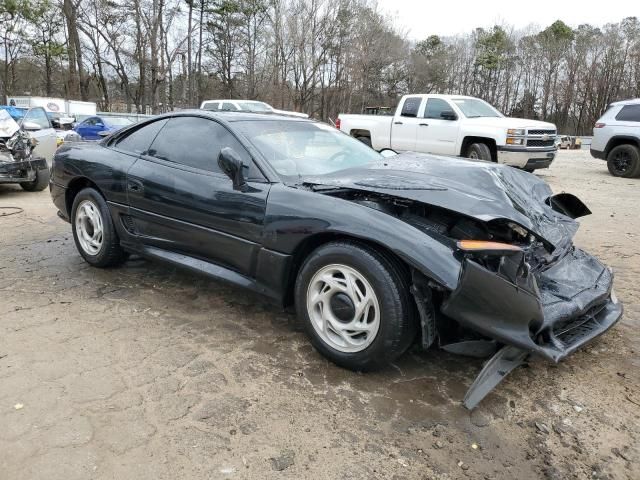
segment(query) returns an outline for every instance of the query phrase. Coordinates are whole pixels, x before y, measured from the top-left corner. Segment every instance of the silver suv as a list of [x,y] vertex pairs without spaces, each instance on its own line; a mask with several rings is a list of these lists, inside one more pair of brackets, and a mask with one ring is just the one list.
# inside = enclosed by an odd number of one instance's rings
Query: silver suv
[[596,158],[606,160],[609,172],[615,176],[628,178],[640,176],[640,98],[612,103],[603,115],[594,126],[592,143],[590,149],[591,155]]

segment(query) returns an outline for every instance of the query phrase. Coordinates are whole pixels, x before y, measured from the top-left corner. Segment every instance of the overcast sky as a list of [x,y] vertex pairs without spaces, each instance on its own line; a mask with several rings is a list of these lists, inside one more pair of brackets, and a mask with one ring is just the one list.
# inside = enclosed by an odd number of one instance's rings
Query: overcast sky
[[409,39],[419,40],[433,34],[445,36],[468,32],[477,27],[490,27],[496,24],[514,25],[518,29],[534,24],[545,27],[559,19],[573,27],[586,22],[598,26],[612,22],[617,22],[628,16],[640,16],[640,0],[611,0],[605,1],[581,0],[450,0],[378,0],[379,8],[395,19],[395,25],[408,32]]

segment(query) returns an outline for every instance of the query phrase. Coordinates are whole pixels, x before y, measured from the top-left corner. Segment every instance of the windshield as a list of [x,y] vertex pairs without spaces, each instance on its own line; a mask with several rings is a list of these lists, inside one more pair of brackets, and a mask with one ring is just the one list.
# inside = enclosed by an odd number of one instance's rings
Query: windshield
[[119,126],[125,126],[130,125],[134,123],[133,121],[127,118],[123,117],[107,117],[109,118],[105,118],[105,122],[110,125]]
[[321,123],[275,120],[266,121],[247,121],[235,122],[236,126],[263,155],[280,175],[287,177],[293,177],[328,174],[342,170],[368,165],[383,158],[379,153],[357,140],[327,125]]
[[262,102],[237,102],[237,103],[241,110],[251,111],[256,112],[270,112],[274,109],[268,105]]
[[15,121],[19,123],[22,118],[23,118],[27,111],[27,109],[26,108],[22,108],[11,106],[0,106],[1,111],[2,110],[6,110],[13,119]]
[[455,98],[451,100],[454,102],[467,118],[490,117],[502,117],[503,115],[490,105],[484,101],[477,99],[459,98]]

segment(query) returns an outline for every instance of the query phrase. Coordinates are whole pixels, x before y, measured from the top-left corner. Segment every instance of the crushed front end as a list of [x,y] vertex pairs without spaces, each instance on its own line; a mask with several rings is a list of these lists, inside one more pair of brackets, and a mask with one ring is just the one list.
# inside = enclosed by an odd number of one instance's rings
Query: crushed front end
[[535,263],[536,254],[526,250],[503,252],[499,256],[478,252],[464,254],[463,267],[458,286],[441,305],[442,313],[474,331],[505,345],[485,366],[465,397],[465,406],[472,408],[514,368],[523,363],[529,354],[536,354],[556,363],[609,329],[622,317],[622,306],[613,293],[613,272],[586,252],[572,246],[549,264]]
[[37,170],[47,169],[48,167],[45,159],[32,157],[32,150],[35,144],[35,140],[26,132],[20,129],[13,119],[4,111],[0,111],[0,183],[11,183],[32,182],[36,177]]
[[[533,175],[499,165],[408,153],[400,155],[380,166],[359,171],[350,170],[349,176],[310,181],[310,188],[366,207],[409,224],[431,241],[444,246],[459,266],[455,282],[441,283],[423,266],[438,262],[442,249],[424,248],[425,262],[412,264],[412,292],[420,317],[421,343],[424,350],[435,344],[449,352],[483,358],[494,356],[486,364],[467,394],[464,404],[471,409],[510,372],[533,354],[557,362],[612,327],[622,316],[622,307],[613,293],[613,272],[594,257],[574,246],[573,239],[579,227],[576,219],[592,213],[577,197],[568,193],[554,194],[545,182]],[[416,245],[424,238],[417,234]]]

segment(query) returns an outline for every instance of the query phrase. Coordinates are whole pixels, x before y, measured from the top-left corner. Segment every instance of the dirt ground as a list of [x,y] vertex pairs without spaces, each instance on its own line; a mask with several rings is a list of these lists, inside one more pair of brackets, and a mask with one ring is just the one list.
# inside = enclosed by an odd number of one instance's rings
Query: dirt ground
[[616,293],[625,305],[624,320],[600,339],[557,366],[538,360],[514,372],[471,414],[459,402],[483,363],[438,351],[406,353],[393,367],[375,374],[356,374],[333,366],[311,348],[304,335],[293,328],[293,318],[250,293],[163,265],[135,258],[119,269],[99,270],[87,266],[76,252],[69,225],[58,219],[48,192],[28,193],[15,186],[0,186],[0,205],[24,210],[1,209],[0,223],[0,479],[148,479],[204,478],[415,479],[640,478],[640,295],[637,288],[640,277],[640,181],[609,177],[605,164],[582,152],[562,152],[550,170],[539,173],[558,191],[577,193],[594,212],[583,221],[575,242],[616,269]]

